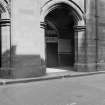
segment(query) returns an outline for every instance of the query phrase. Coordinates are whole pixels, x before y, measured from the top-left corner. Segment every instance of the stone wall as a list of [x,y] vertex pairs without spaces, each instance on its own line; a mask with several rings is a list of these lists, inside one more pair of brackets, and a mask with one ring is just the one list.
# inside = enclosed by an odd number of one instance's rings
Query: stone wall
[[87,58],[85,59],[87,59],[86,63],[87,67],[87,71],[97,71],[104,70],[105,68],[105,1],[103,0],[88,0],[87,2],[86,17],[86,52]]
[[97,54],[96,50],[97,52],[96,47],[96,40],[97,42],[96,33],[96,16],[95,18],[96,14],[95,1],[96,0],[89,0],[87,4],[86,13],[86,56],[87,54],[86,58],[87,56],[86,60],[87,58],[86,64],[87,62],[86,66],[87,64],[87,71],[96,71],[96,63],[97,61],[96,57],[97,55],[95,54]]
[[98,39],[97,41],[98,45],[98,51],[97,49],[98,53],[98,68],[96,69],[101,70],[105,70],[105,1],[103,0],[98,0],[98,4],[97,9],[98,7],[97,15],[98,27],[97,25],[98,29],[97,27]]
[[[42,69],[39,70],[40,67],[39,66],[36,62],[35,60],[34,57],[36,57],[36,55],[40,56],[40,60],[42,60],[43,61],[41,66],[42,68],[44,67],[45,68],[45,64],[44,61],[45,61],[45,37],[44,37],[44,29],[42,29],[40,28],[40,22],[43,22],[43,21],[41,21],[41,11],[44,5],[45,6],[46,3],[48,3],[49,0],[13,0],[11,5],[12,10],[11,13],[12,13],[12,19],[11,25],[12,25],[12,46],[16,46],[16,52],[12,62],[13,61],[14,63],[13,64],[14,71],[12,71],[14,77],[22,77],[22,76],[25,77],[25,75],[23,76],[23,74],[27,74],[28,75],[28,72],[29,74],[35,74],[37,72],[37,70],[41,71]],[[78,32],[78,33],[76,33],[77,36],[75,37],[78,38],[76,39],[78,44],[76,47],[77,47],[76,51],[78,61],[76,63],[79,66],[76,68],[77,69],[77,71],[98,71],[98,70],[104,70],[105,69],[105,1],[104,0],[88,0],[86,1],[86,14],[84,9],[84,0],[73,0],[84,11],[84,14],[86,17],[86,33]],[[85,35],[82,37],[81,38],[79,36],[81,36],[83,34]],[[36,66],[36,71],[33,71],[35,69]],[[56,0],[56,1],[60,1],[60,0]],[[39,67],[38,69],[37,69],[37,66]],[[26,69],[26,71],[23,70]]]

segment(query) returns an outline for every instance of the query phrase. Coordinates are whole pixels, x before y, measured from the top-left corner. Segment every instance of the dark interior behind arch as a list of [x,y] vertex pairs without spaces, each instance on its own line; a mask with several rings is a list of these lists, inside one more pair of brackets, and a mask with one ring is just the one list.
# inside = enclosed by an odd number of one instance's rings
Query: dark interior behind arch
[[[55,9],[48,13],[46,17],[45,18],[46,27],[45,30],[45,37],[46,53],[46,61],[47,67],[73,67],[75,62],[75,44],[74,39],[75,41],[74,36],[74,28],[73,28],[75,24],[75,18],[73,14],[74,12],[73,8],[63,3],[60,4],[60,5],[55,8]],[[49,23],[53,24],[54,28],[51,29],[52,26]]]

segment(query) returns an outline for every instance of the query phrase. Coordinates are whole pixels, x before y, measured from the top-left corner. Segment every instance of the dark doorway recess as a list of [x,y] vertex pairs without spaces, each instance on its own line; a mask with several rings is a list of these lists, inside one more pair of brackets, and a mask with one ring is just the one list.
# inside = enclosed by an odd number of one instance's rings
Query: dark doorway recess
[[47,60],[47,66],[50,67],[57,67],[58,65],[58,52],[57,54],[58,47],[57,43],[48,43],[46,44],[47,52],[46,50],[47,58],[46,56]]
[[49,67],[72,67],[74,66],[75,58],[75,47],[74,42],[75,44],[74,39],[74,28],[73,30],[74,22],[73,9],[70,7],[64,4],[62,4],[50,12],[49,13],[45,18],[46,27],[45,28],[45,37],[46,53],[46,66]]

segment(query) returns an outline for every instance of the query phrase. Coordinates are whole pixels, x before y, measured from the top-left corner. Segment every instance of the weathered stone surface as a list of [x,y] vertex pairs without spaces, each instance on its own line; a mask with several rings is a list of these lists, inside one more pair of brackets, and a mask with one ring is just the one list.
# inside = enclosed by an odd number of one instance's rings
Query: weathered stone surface
[[[105,70],[105,23],[105,0],[98,0],[97,4],[96,5],[96,0],[87,0],[86,9],[86,13],[82,14],[86,16],[86,34],[82,35],[77,32],[75,36],[76,36],[75,42],[77,39],[77,45],[76,51],[75,49],[77,55],[75,55],[77,60],[78,61],[75,61],[77,69],[77,71],[90,71]],[[44,29],[40,29],[40,19],[39,20],[40,15],[40,11],[42,12],[46,7],[44,7],[50,1],[46,0],[30,0],[26,0],[25,2],[22,0],[15,0],[14,2],[13,0],[13,11],[14,13],[12,25],[13,25],[13,33],[12,37],[13,39],[12,44],[17,46],[16,53],[17,55],[26,54],[32,55],[32,54],[36,55],[39,54],[44,61],[42,62],[45,62],[45,42]],[[38,74],[38,76],[41,72],[43,75],[43,69],[45,69],[45,64],[40,61],[37,58],[33,57],[28,57],[24,56],[18,57],[20,56],[13,58],[12,57],[13,63],[12,61],[14,70],[10,72],[12,72],[14,77],[18,78],[19,77],[30,77],[32,73],[32,75]],[[83,0],[72,0],[75,2],[80,6],[83,11],[84,11],[84,9]],[[42,22],[44,22],[44,17],[42,21],[42,18],[41,21]],[[59,0],[56,0],[57,4]],[[26,16],[28,18],[23,18]],[[65,0],[65,2],[67,1],[69,0]],[[5,60],[4,58],[3,63]],[[7,64],[7,61],[6,63],[3,64]],[[21,1],[22,1],[24,2],[22,3]],[[42,16],[41,18],[43,17],[45,16]],[[24,3],[24,7],[23,5]]]

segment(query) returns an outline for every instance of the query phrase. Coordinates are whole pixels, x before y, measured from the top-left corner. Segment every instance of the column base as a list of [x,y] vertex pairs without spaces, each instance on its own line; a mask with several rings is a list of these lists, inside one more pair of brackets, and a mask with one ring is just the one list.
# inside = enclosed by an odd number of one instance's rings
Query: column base
[[74,67],[77,72],[92,72],[97,71],[96,68],[96,64],[94,63],[75,63],[75,66]]

